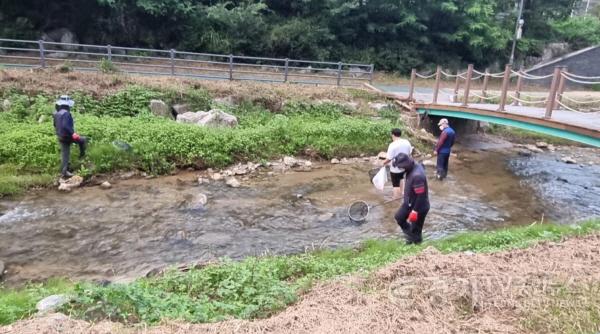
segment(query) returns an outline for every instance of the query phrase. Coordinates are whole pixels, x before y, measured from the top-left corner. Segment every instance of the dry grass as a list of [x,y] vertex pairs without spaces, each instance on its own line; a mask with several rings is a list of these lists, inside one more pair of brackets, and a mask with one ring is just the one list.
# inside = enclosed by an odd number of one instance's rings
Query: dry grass
[[0,91],[13,89],[33,94],[42,92],[48,94],[57,95],[77,91],[83,91],[98,97],[106,96],[122,89],[127,85],[138,84],[159,89],[172,89],[178,91],[183,91],[190,88],[202,88],[207,90],[215,97],[223,97],[232,96],[236,103],[248,99],[257,99],[286,101],[291,99],[302,100],[329,100],[339,102],[347,102],[353,99],[353,95],[349,89],[323,85],[273,84],[266,83],[214,80],[205,80],[163,77],[138,76],[134,75],[119,74],[86,73],[80,72],[62,73],[52,69],[32,69],[30,70],[0,70]]
[[[92,324],[57,315],[24,321],[0,329],[0,333],[256,333],[499,333],[532,333],[592,332],[597,330],[598,290],[583,290],[579,287],[591,282],[597,287],[600,281],[600,234],[571,239],[560,243],[544,243],[528,249],[507,251],[493,254],[473,254],[459,253],[444,255],[430,247],[419,255],[402,260],[367,277],[354,276],[319,285],[306,294],[297,304],[270,318],[255,321],[231,320],[213,324],[191,324],[170,322],[151,328],[126,326],[108,322]],[[559,302],[569,300],[567,309]]]

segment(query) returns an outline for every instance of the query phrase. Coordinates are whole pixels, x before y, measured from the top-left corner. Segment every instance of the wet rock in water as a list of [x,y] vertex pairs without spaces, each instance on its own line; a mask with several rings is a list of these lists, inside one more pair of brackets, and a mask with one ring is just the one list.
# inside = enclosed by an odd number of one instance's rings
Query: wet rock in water
[[208,201],[208,196],[202,193],[200,193],[193,196],[193,197],[188,203],[187,208],[192,210],[196,210],[204,208]]
[[318,217],[318,221],[320,222],[324,222],[329,220],[333,218],[334,216],[334,214],[330,213],[324,213]]
[[537,153],[541,153],[545,152],[543,150],[539,148],[534,145],[526,145],[526,148],[532,152]]
[[100,187],[103,189],[110,189],[112,187],[111,183],[110,183],[107,181],[100,183]]
[[70,301],[71,297],[64,295],[52,295],[39,301],[36,305],[37,312],[42,314],[51,312]]
[[120,178],[123,180],[125,180],[133,178],[136,174],[136,172],[134,171],[129,171],[131,172],[127,172],[120,175]]
[[549,144],[545,142],[541,141],[536,143],[536,147],[541,149],[545,149],[549,147]]
[[428,167],[435,167],[437,163],[432,160],[425,160],[421,163],[425,166]]
[[344,165],[348,165],[351,164],[351,161],[345,158],[344,158],[339,162]]
[[518,155],[525,157],[530,157],[532,154],[532,152],[528,150],[524,149],[519,149],[517,152]]
[[150,105],[149,107],[151,111],[155,116],[164,117],[171,117],[171,113],[166,103],[161,100],[152,100],[150,101]]
[[297,167],[293,169],[294,171],[299,172],[310,172],[312,171],[312,167],[307,166],[303,165],[298,167]]
[[299,163],[297,159],[293,157],[287,156],[283,158],[283,162],[286,166],[291,167],[293,167],[299,165]]
[[218,173],[214,173],[213,175],[212,173],[211,179],[215,181],[219,181],[223,179],[223,178],[222,174]]
[[297,194],[295,195],[297,199],[301,199],[305,196],[302,194]]
[[557,149],[556,148],[555,146],[550,144],[549,146],[548,144],[548,150],[552,152],[553,152]]
[[238,188],[242,185],[241,184],[235,177],[231,177],[226,180],[226,185],[233,188]]
[[199,177],[197,181],[199,185],[201,185],[206,184],[210,182],[208,178],[203,177]]
[[68,179],[62,179],[64,178],[59,179],[59,185],[58,190],[68,192],[75,188],[79,187],[83,181],[83,177],[76,175]]
[[571,157],[568,156],[566,157],[561,158],[561,161],[568,164],[575,164],[577,163],[575,159]]
[[267,176],[271,176],[270,177],[275,175],[275,173],[273,172],[269,172],[268,171]]
[[0,280],[3,276],[5,271],[5,267],[4,262],[0,260]]
[[331,160],[331,164],[340,164],[340,160],[335,158]]

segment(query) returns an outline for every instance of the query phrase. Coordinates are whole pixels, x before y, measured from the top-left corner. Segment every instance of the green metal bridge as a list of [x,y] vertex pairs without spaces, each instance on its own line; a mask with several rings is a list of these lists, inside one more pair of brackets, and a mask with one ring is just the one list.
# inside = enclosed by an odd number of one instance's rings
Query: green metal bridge
[[[478,72],[469,64],[467,71],[454,74],[445,73],[439,65],[435,73],[427,75],[419,74],[413,69],[409,86],[368,86],[395,99],[406,108],[421,115],[456,118],[486,122],[519,128],[575,141],[595,147],[600,147],[600,96],[583,91],[597,100],[579,98],[582,92],[566,92],[569,83],[575,83],[579,86],[600,84],[600,77],[587,77],[567,72],[564,67],[557,67],[552,75],[536,76],[520,71],[513,71],[510,65],[506,66],[505,71],[500,73]],[[496,78],[502,81],[500,90],[493,91],[488,89],[489,82]],[[551,77],[551,86],[546,89],[540,86],[540,80],[548,81]],[[533,83],[531,91],[524,89],[527,83]],[[427,79],[436,79],[433,84],[427,83]],[[449,81],[451,87],[443,87]],[[510,88],[514,81],[516,87]],[[480,85],[477,89],[473,88],[476,84]]]

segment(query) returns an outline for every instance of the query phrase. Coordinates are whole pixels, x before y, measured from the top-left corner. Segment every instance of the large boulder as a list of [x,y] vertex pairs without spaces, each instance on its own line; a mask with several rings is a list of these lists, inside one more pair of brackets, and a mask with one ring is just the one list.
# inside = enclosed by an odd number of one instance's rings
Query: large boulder
[[188,104],[176,104],[172,106],[174,113],[178,115],[186,113],[191,112],[190,107]]
[[70,301],[70,297],[66,295],[52,295],[45,298],[40,301],[36,304],[36,308],[39,313],[43,314],[51,312]]
[[[73,44],[78,44],[78,40],[75,34],[66,28],[59,28],[44,33],[41,38],[42,40],[50,42],[62,43]],[[78,48],[75,46],[68,46],[62,45],[64,46],[59,46],[63,49],[72,51]]]
[[61,178],[59,181],[59,185],[58,190],[61,191],[69,192],[73,189],[79,187],[83,181],[82,177],[78,175],[75,175],[70,178],[66,179]]
[[177,116],[177,122],[184,123],[189,123],[204,127],[219,127],[217,126],[233,127],[237,126],[238,122],[237,118],[234,116],[217,109],[214,109],[207,112],[200,111],[195,113],[191,112],[184,113]]
[[155,116],[164,117],[171,117],[171,113],[168,106],[167,105],[164,101],[160,100],[151,100],[150,102],[150,106],[149,106],[151,111]]

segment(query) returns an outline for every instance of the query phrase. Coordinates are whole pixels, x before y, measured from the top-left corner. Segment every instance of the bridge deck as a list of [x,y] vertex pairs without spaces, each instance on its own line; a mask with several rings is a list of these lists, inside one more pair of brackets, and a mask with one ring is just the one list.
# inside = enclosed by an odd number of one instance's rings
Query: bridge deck
[[[600,112],[579,112],[564,110],[554,110],[552,113],[551,121],[564,124],[588,129],[598,131],[600,131]],[[492,104],[469,104],[468,107],[464,107],[459,103],[444,102],[436,104],[438,106],[450,106],[459,108],[463,108],[466,110],[473,109],[477,109],[497,112],[500,118],[503,113],[539,119],[544,119],[546,109],[542,108],[507,105],[505,108],[505,112],[498,112],[498,105]],[[417,106],[426,108],[433,105],[426,103],[417,103]]]

